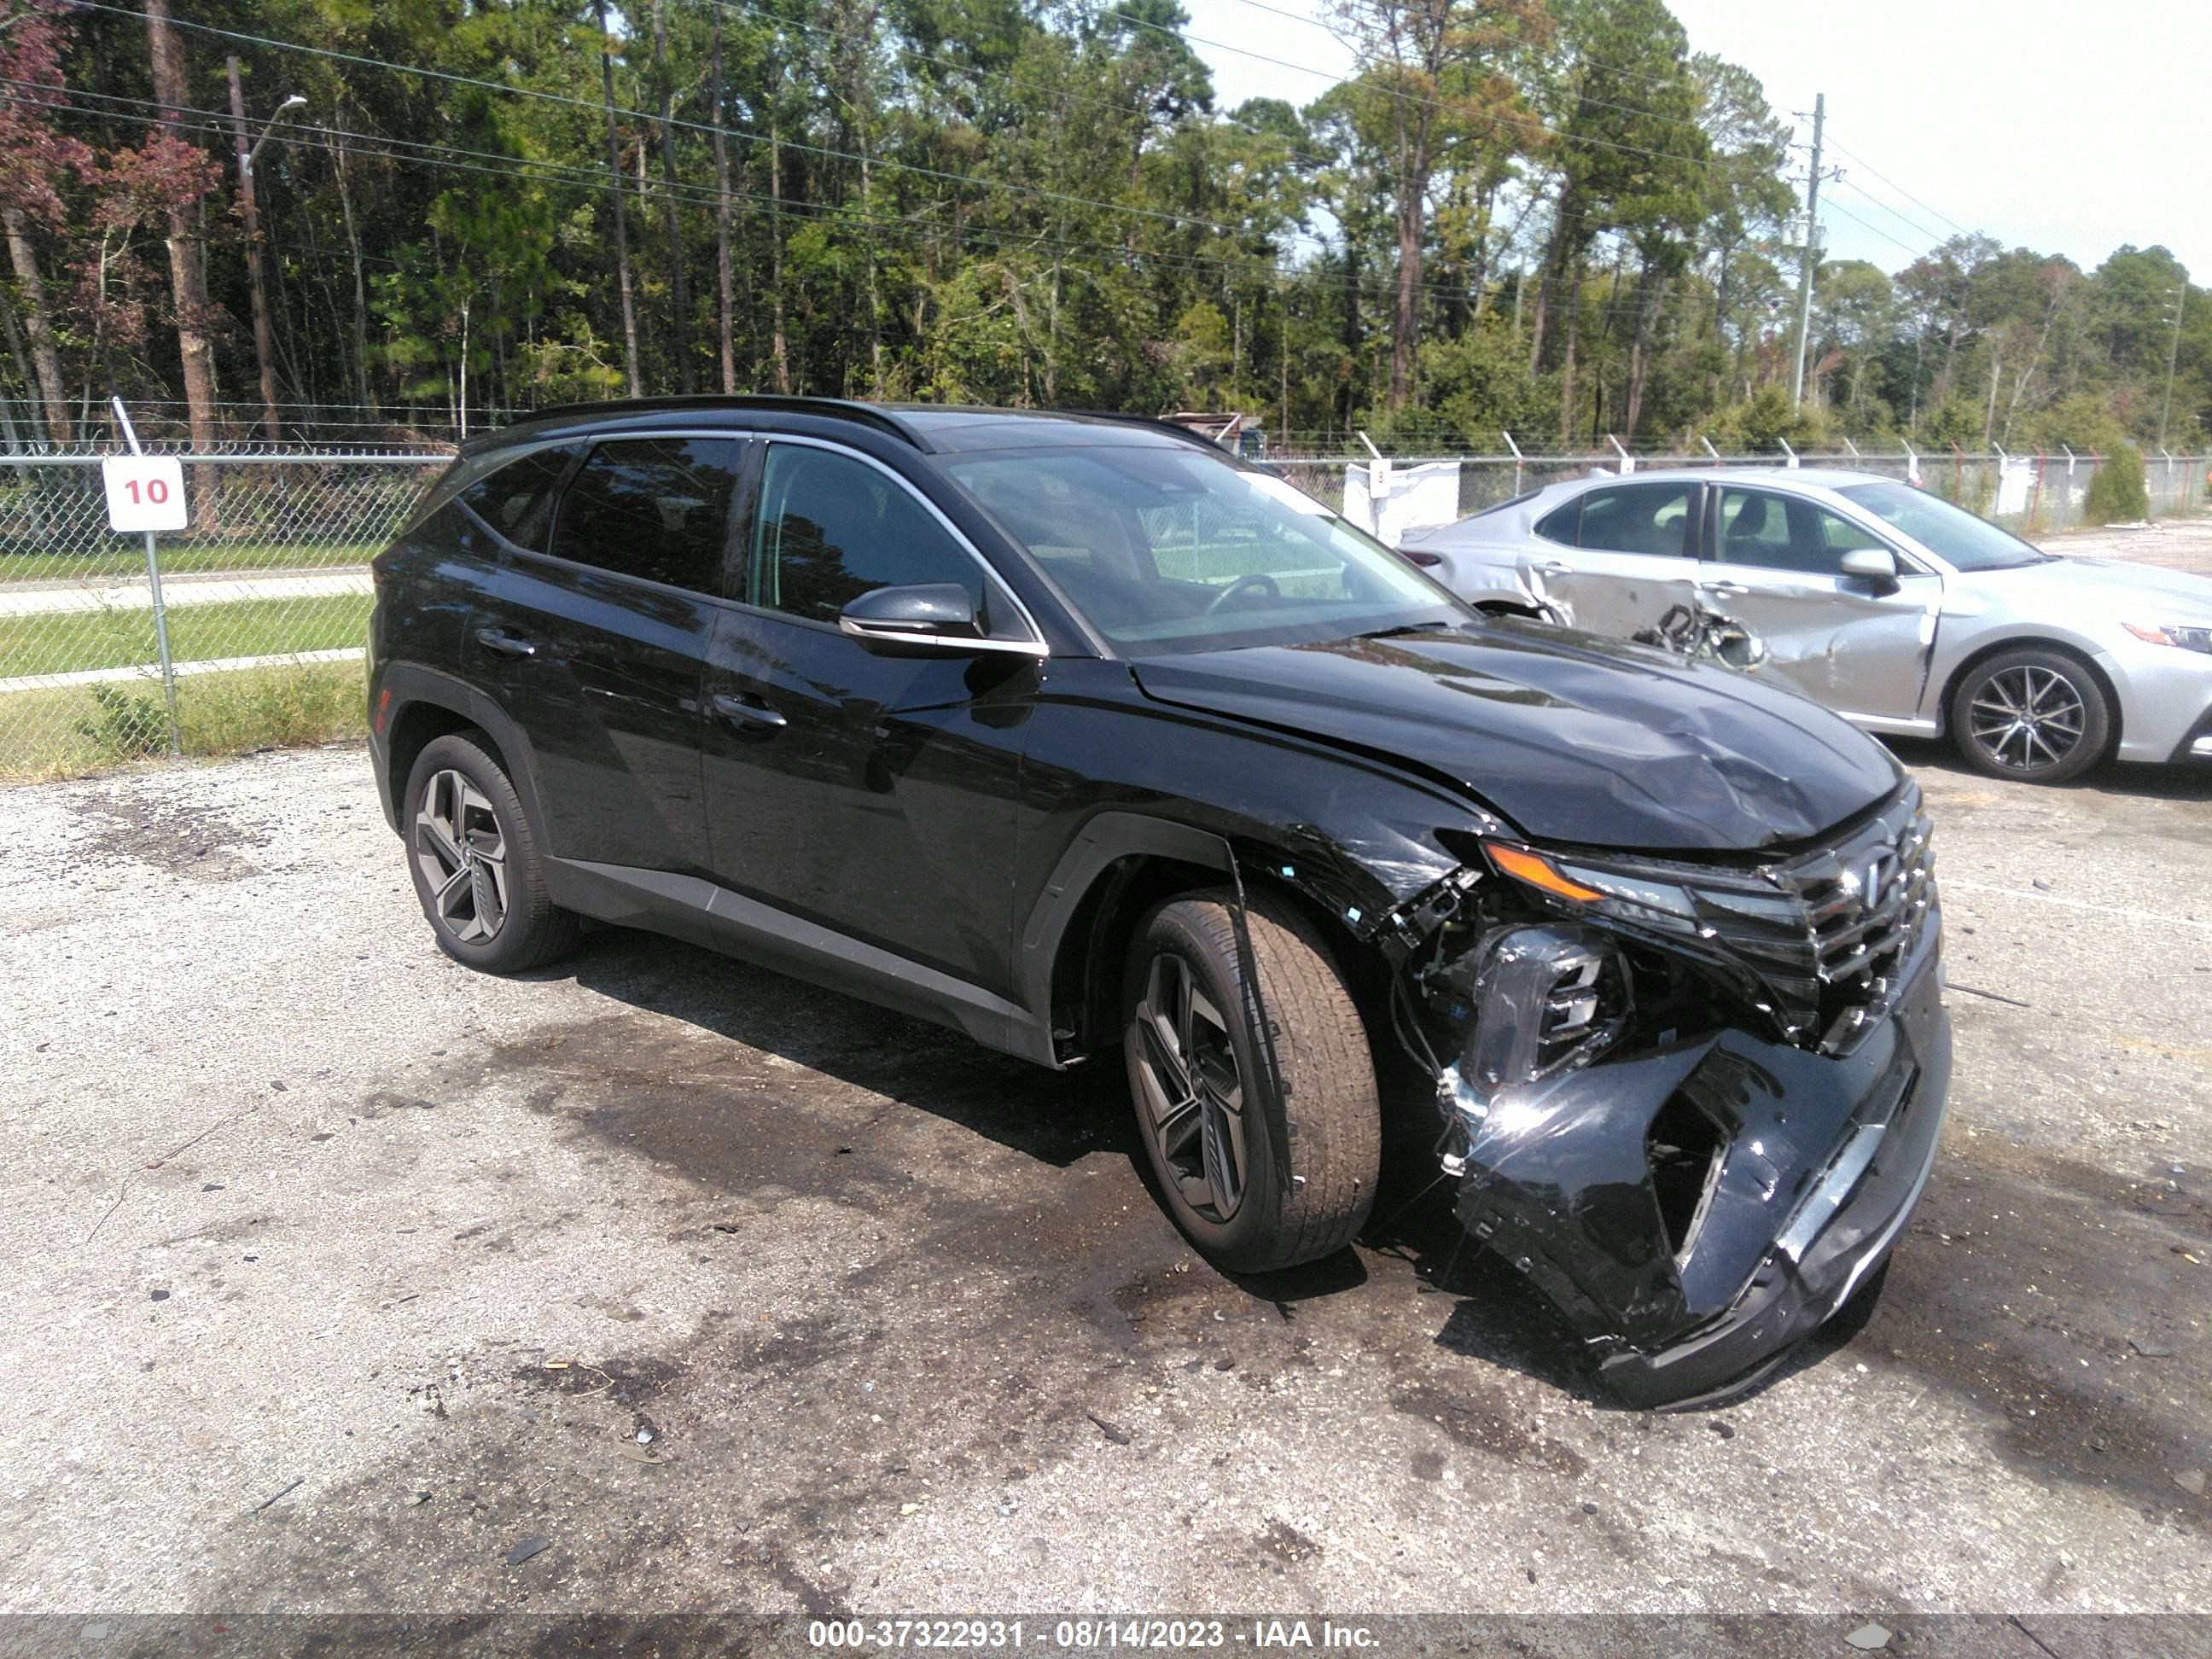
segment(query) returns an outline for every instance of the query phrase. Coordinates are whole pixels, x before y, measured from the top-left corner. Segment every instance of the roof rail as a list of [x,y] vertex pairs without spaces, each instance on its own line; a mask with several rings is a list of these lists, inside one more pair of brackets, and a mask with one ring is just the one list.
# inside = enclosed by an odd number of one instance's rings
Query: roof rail
[[483,437],[487,440],[520,426],[558,419],[655,412],[761,410],[847,419],[873,427],[920,450],[927,447],[912,428],[880,407],[852,400],[765,394],[706,394],[594,401],[557,405],[535,410]]
[[1176,437],[1194,445],[1220,453],[1233,453],[1215,441],[1189,428],[1160,418],[1112,411],[1073,410],[1033,411],[1038,415],[1065,414],[1146,428]]

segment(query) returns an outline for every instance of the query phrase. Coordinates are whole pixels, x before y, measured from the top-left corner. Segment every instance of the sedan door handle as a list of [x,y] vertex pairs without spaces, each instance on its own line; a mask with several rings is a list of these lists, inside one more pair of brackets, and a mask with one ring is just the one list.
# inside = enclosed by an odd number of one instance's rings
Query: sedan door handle
[[1723,580],[1696,583],[1698,591],[1719,596],[1730,598],[1745,596],[1751,591],[1746,585],[1733,581]]
[[711,700],[713,708],[718,715],[735,725],[752,728],[779,729],[789,724],[785,715],[759,700],[726,694],[717,694]]
[[1573,574],[1573,567],[1565,562],[1557,560],[1547,560],[1538,562],[1536,568],[1544,574],[1554,575]]
[[526,658],[535,654],[538,647],[534,642],[510,635],[493,627],[477,629],[475,635],[477,641],[488,650],[506,656]]

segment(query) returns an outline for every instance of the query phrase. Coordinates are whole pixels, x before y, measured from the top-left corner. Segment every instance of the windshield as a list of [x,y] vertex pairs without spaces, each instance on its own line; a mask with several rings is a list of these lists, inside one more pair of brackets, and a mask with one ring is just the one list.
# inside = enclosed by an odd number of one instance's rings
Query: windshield
[[1842,487],[1838,493],[1899,529],[1960,571],[1978,571],[2041,562],[2050,556],[2008,532],[1933,495],[1899,482],[1879,482]]
[[1467,618],[1459,603],[1405,561],[1280,479],[1188,447],[978,453],[947,459],[945,469],[1025,545],[1083,616],[1124,655],[1146,655],[1263,644],[1306,643],[1426,623],[1454,625]]

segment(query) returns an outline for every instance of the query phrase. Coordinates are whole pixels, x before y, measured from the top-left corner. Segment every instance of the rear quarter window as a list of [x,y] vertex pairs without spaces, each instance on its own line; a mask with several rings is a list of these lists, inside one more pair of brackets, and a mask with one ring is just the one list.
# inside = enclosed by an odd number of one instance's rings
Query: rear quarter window
[[1578,496],[1540,520],[1535,526],[1536,534],[1566,546],[1579,545],[1579,526],[1582,509],[1582,498]]
[[553,489],[567,469],[575,451],[574,446],[556,446],[532,451],[501,465],[460,491],[455,499],[479,524],[508,544],[533,551],[544,552]]

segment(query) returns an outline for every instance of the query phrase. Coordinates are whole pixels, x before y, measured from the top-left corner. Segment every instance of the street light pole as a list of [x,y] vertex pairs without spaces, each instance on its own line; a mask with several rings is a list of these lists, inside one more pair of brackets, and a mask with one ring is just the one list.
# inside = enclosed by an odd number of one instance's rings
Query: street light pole
[[237,58],[233,54],[227,61],[231,110],[240,176],[240,197],[246,237],[252,313],[265,437],[273,444],[280,440],[273,349],[252,162],[276,125],[290,111],[306,106],[307,100],[297,94],[287,98],[269,119],[258,139],[250,144]]
[[2166,443],[2178,358],[2178,351],[2187,296],[2188,284],[2185,275],[2184,282],[2172,291],[2174,319],[2169,349],[2169,359],[2158,440],[2161,448]]

